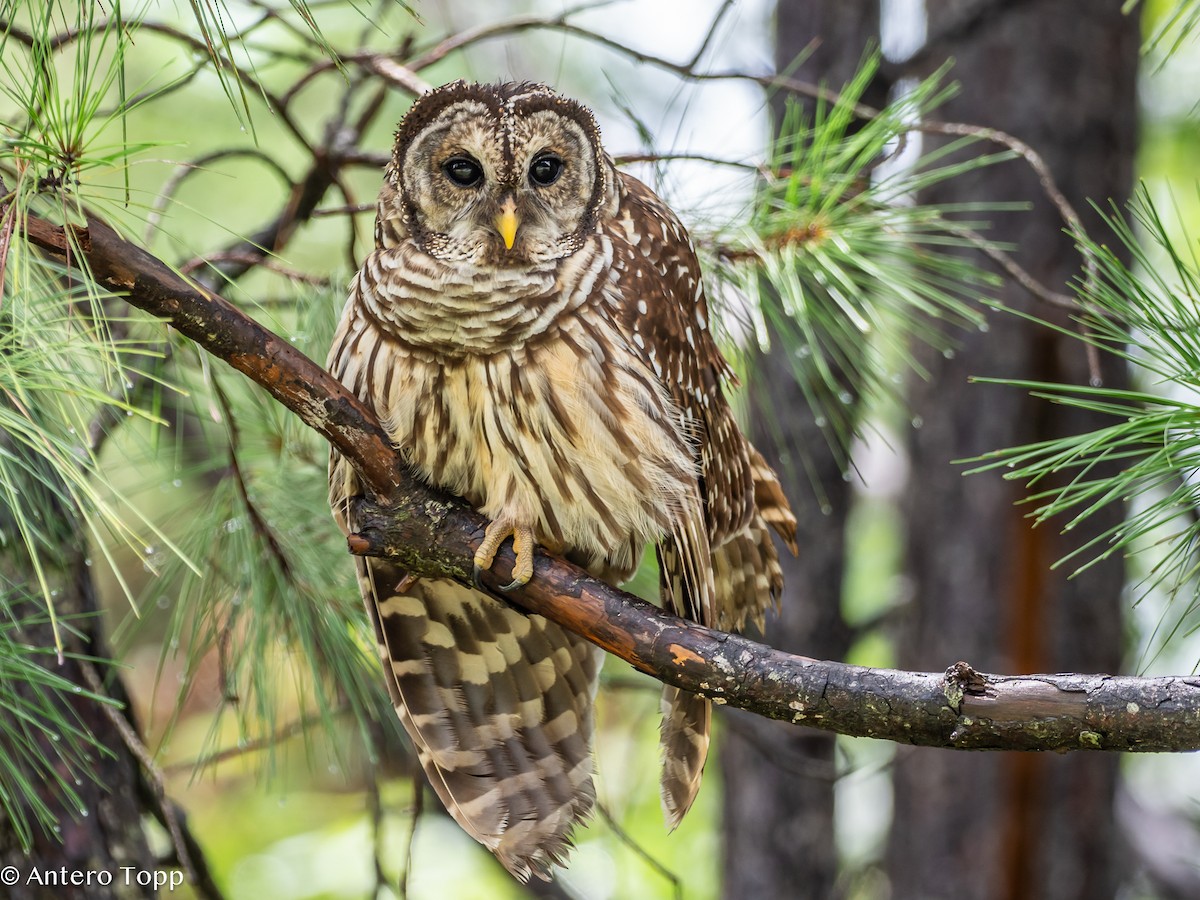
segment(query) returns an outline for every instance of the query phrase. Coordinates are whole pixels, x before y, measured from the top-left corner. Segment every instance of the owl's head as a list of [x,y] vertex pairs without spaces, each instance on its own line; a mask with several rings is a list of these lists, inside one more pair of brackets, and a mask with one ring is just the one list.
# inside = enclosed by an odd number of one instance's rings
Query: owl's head
[[601,146],[598,128],[589,109],[537,83],[482,85],[458,81],[430,91],[415,102],[400,124],[387,177],[399,209],[386,211],[402,218],[405,232],[429,254],[442,260],[505,266],[542,263],[568,256],[581,246],[614,193],[615,172]]

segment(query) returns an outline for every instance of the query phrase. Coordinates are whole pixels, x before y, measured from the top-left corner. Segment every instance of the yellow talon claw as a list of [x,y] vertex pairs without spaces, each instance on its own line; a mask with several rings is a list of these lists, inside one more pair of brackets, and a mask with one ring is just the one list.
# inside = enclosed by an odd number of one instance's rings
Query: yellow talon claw
[[533,573],[533,552],[535,544],[532,528],[527,525],[515,524],[503,518],[490,523],[485,531],[484,538],[475,554],[473,562],[473,580],[477,590],[486,590],[481,582],[481,573],[492,566],[498,549],[506,538],[512,536],[516,562],[513,569],[511,582],[498,589],[505,593],[528,583]]

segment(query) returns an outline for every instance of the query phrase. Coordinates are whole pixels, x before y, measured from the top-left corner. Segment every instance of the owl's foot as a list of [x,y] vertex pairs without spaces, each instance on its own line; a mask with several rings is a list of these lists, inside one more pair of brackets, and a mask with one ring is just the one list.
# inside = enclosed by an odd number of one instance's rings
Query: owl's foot
[[513,568],[511,583],[498,588],[505,593],[528,583],[533,573],[533,556],[535,544],[532,528],[527,525],[515,523],[505,516],[490,523],[487,528],[482,542],[476,551],[473,562],[473,580],[476,587],[483,592],[485,589],[481,582],[481,573],[492,566],[498,549],[506,538],[512,536],[516,562]]

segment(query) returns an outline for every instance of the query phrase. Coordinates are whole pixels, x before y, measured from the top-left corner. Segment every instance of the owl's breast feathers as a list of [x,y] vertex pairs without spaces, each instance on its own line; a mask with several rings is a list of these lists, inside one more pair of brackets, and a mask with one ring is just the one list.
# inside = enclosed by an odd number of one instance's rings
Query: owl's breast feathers
[[[374,254],[356,280],[331,361],[336,375],[374,408],[391,438],[427,480],[460,495],[491,519],[504,515],[532,523],[538,541],[609,577],[625,578],[637,567],[644,544],[686,526],[686,519],[702,521],[697,448],[679,407],[614,316],[609,294],[612,247],[599,235],[586,251],[570,257],[540,280],[527,278],[511,289],[500,272],[489,285],[465,277],[437,278],[437,264],[424,270],[405,260],[403,283],[394,276],[402,268],[388,259],[405,248]],[[466,294],[483,287],[486,296]]]

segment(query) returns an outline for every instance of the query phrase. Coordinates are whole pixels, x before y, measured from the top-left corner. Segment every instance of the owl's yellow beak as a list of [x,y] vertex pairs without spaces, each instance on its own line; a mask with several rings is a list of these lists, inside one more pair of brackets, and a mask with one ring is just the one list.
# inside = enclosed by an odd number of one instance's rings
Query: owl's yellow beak
[[515,201],[512,196],[507,196],[502,204],[500,212],[495,219],[495,227],[502,238],[507,250],[511,250],[514,244],[519,222],[515,208]]

